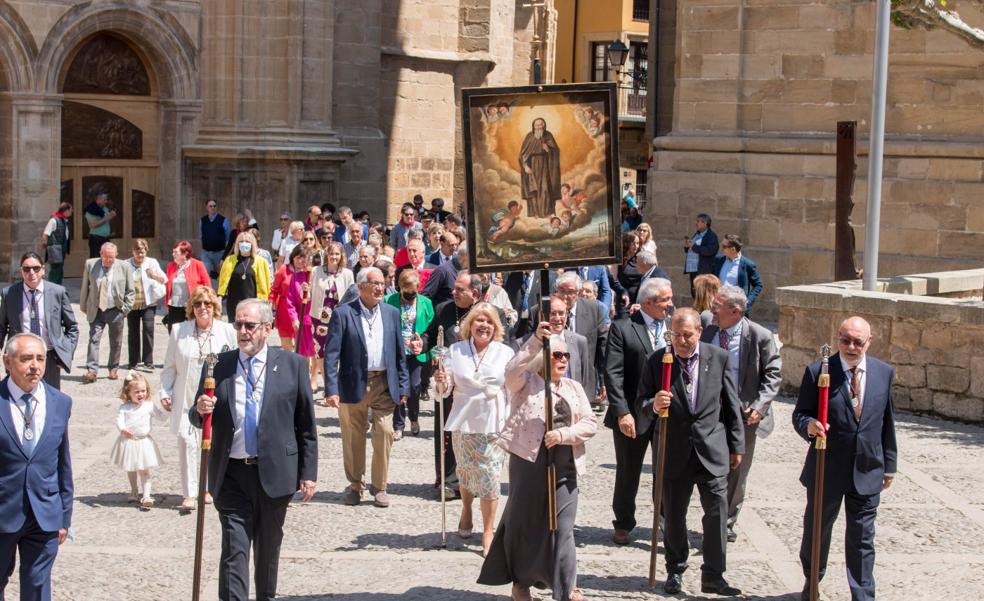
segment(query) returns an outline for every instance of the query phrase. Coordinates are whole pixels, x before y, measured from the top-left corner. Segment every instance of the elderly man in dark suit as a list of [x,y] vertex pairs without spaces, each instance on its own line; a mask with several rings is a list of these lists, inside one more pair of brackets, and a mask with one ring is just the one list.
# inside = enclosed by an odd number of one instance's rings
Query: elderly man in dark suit
[[374,266],[360,271],[357,280],[360,300],[337,307],[329,322],[324,361],[326,402],[328,406],[338,408],[342,439],[344,471],[349,484],[343,499],[346,505],[359,505],[365,487],[366,451],[365,436],[369,418],[369,410],[372,409],[372,453],[370,492],[377,507],[388,507],[390,502],[386,491],[390,453],[394,441],[393,414],[397,406],[405,404],[410,395],[409,380],[399,310],[383,302],[386,284],[383,273]]
[[636,524],[635,503],[647,448],[653,447],[654,462],[656,455],[651,428],[652,420],[648,420],[649,427],[642,430],[638,428],[635,402],[639,385],[649,356],[655,351],[664,349],[666,345],[664,334],[668,317],[673,305],[673,294],[671,281],[653,277],[641,286],[637,296],[641,309],[631,316],[613,322],[607,340],[605,377],[607,384],[609,406],[603,423],[613,431],[616,467],[612,506],[614,514],[612,539],[615,544],[624,545],[631,543],[631,532]]
[[[518,320],[514,328],[513,336],[517,341],[521,341],[534,333],[540,306],[541,292],[540,271],[512,271],[506,277],[503,287],[510,300],[511,305],[518,315]],[[549,271],[549,290],[554,291],[556,283],[556,272]]]
[[747,307],[746,314],[762,291],[763,284],[756,265],[741,252],[743,245],[740,237],[735,234],[727,234],[721,244],[722,255],[715,259],[714,268],[712,273],[718,277],[722,285],[732,285],[741,288],[747,298]]
[[459,244],[453,258],[434,269],[426,283],[422,288],[420,292],[430,300],[435,307],[452,299],[454,286],[458,273],[462,270],[468,270],[469,262],[466,243]]
[[0,599],[4,598],[4,593],[20,550],[20,599],[51,600],[51,570],[59,545],[65,541],[71,525],[74,489],[67,428],[72,406],[70,398],[42,381],[47,354],[45,341],[36,335],[21,333],[9,338],[2,360],[8,375],[0,384],[0,480],[4,483],[0,503]]
[[316,490],[318,452],[313,400],[306,361],[298,355],[268,346],[266,340],[272,329],[273,316],[268,302],[248,298],[235,307],[235,322],[239,349],[220,353],[214,371],[216,385],[214,398],[203,394],[205,369],[199,384],[197,403],[189,411],[189,418],[194,427],[201,427],[203,416],[212,412],[213,439],[208,465],[208,487],[219,515],[222,531],[222,551],[219,564],[219,598],[223,601],[247,601],[249,594],[249,560],[251,543],[256,569],[254,576],[256,601],[275,600],[284,520],[289,503],[295,492],[301,491],[305,500],[311,500]]
[[[703,510],[703,558],[701,592],[730,596],[740,595],[740,590],[729,585],[724,578],[726,561],[727,474],[740,465],[744,451],[744,440],[740,403],[730,371],[728,353],[717,346],[700,342],[701,327],[698,313],[689,307],[676,311],[671,320],[672,348],[653,353],[648,360],[639,389],[637,402],[638,430],[646,431],[662,410],[669,409],[665,463],[664,500],[666,565],[667,575],[664,590],[668,595],[681,592],[689,552],[686,515],[694,484],[698,489]],[[667,351],[674,354],[670,390],[662,391],[662,357]]]
[[736,286],[723,286],[712,301],[713,324],[704,329],[701,338],[702,342],[718,345],[729,353],[731,373],[736,384],[741,405],[744,424],[745,453],[739,468],[730,472],[728,478],[728,523],[727,538],[730,543],[738,539],[734,528],[744,500],[747,478],[752,463],[757,437],[767,438],[775,426],[771,405],[781,385],[781,359],[771,331],[753,322],[743,315],[748,302],[743,291]]
[[601,406],[598,394],[600,392],[598,374],[605,368],[605,355],[608,328],[603,311],[599,304],[591,301],[579,301],[582,281],[576,272],[565,272],[557,277],[555,294],[568,304],[568,315],[567,328],[585,337],[587,342],[589,371],[584,377],[583,386],[586,396],[596,410]]
[[[827,438],[822,509],[820,552],[820,579],[824,575],[830,546],[832,529],[843,500],[846,521],[845,552],[851,601],[869,601],[875,599],[874,560],[875,521],[881,493],[892,484],[897,468],[897,451],[892,394],[894,371],[891,366],[866,354],[873,340],[870,326],[863,318],[854,316],[844,321],[838,329],[838,352],[829,359],[830,380],[827,430],[817,421],[819,362],[806,367],[792,420],[796,432],[809,443],[818,436]],[[811,443],[799,481],[807,488],[807,504],[804,516],[804,532],[800,550],[800,558],[804,574],[808,579],[812,555],[812,522],[814,499],[816,448]],[[808,580],[801,597],[808,599]]]
[[686,254],[684,272],[689,275],[691,284],[691,296],[694,296],[693,280],[698,275],[714,273],[714,261],[718,252],[719,242],[718,236],[711,228],[711,216],[705,213],[699,213],[696,218],[696,232],[691,236],[686,238],[683,249]]
[[73,356],[77,345],[79,333],[73,309],[67,291],[60,285],[44,280],[45,268],[40,256],[34,252],[27,252],[22,257],[20,263],[23,281],[14,284],[0,293],[0,348],[6,340],[17,333],[32,333],[44,339],[47,349],[43,380],[55,389],[60,389],[61,369],[70,372]]
[[125,318],[133,305],[135,298],[135,292],[132,281],[132,272],[127,262],[117,260],[117,246],[111,242],[107,242],[102,245],[99,257],[87,260],[83,270],[80,307],[89,322],[90,331],[86,362],[87,370],[83,377],[83,383],[91,383],[95,381],[99,364],[99,347],[104,329],[108,327],[110,344],[109,361],[109,379],[113,380],[117,379],[122,345],[122,336]]

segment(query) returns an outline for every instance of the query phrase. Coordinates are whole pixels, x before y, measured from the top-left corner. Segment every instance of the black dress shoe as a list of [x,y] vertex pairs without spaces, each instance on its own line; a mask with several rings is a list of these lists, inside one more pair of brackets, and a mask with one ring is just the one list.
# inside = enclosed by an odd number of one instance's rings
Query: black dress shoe
[[727,542],[735,542],[737,539],[737,535],[733,528],[732,527],[728,527],[727,532],[726,539],[727,537]]
[[741,594],[741,590],[728,584],[723,578],[718,578],[720,579],[709,581],[702,581],[701,590],[704,593],[710,593],[725,596],[736,596]]
[[669,574],[664,584],[664,592],[668,594],[676,594],[682,591],[682,574]]

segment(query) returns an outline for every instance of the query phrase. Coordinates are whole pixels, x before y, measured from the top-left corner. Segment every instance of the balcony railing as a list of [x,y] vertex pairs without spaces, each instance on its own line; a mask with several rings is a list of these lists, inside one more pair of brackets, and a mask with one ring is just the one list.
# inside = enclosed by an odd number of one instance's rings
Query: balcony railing
[[645,118],[647,111],[647,96],[644,91],[630,86],[619,86],[619,91],[618,104],[620,117],[626,117]]
[[649,0],[634,0],[633,5],[633,13],[632,17],[634,21],[648,21],[650,11]]

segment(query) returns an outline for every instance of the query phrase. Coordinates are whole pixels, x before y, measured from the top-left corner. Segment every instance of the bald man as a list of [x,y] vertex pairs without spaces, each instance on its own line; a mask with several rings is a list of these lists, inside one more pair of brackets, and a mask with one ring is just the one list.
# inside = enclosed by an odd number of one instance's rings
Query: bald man
[[828,425],[826,433],[817,418],[818,391],[817,384],[822,364],[818,362],[806,367],[793,417],[793,427],[810,444],[800,481],[808,489],[800,556],[803,572],[807,580],[801,599],[808,599],[809,572],[811,563],[816,451],[813,439],[818,436],[827,438],[826,462],[824,474],[820,552],[820,579],[824,576],[830,546],[832,529],[843,500],[846,521],[845,550],[851,601],[867,601],[875,599],[875,582],[873,577],[875,520],[881,492],[891,486],[897,467],[897,452],[892,395],[893,367],[866,354],[873,339],[869,323],[857,316],[844,320],[837,331],[838,352],[829,359],[830,384],[828,408]]

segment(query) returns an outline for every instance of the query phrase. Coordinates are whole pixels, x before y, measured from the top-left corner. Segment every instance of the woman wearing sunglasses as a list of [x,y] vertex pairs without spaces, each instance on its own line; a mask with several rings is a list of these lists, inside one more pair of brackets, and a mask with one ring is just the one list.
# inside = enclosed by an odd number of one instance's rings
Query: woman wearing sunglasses
[[435,380],[445,395],[454,398],[445,426],[445,431],[451,432],[462,501],[462,511],[457,531],[462,538],[470,538],[473,527],[472,502],[475,497],[479,498],[483,524],[483,555],[487,555],[493,538],[498,499],[500,495],[500,477],[506,453],[497,444],[498,436],[505,424],[508,410],[504,390],[506,365],[514,357],[514,350],[502,343],[504,329],[495,307],[488,303],[478,303],[469,311],[460,324],[460,341],[452,345],[442,372],[435,373]]
[[[499,444],[509,452],[509,497],[500,523],[478,580],[480,584],[497,585],[512,583],[512,600],[531,601],[530,587],[552,588],[552,598],[559,601],[582,601],[585,597],[576,587],[576,557],[573,531],[578,498],[578,478],[586,471],[585,443],[597,431],[597,421],[581,385],[565,376],[570,357],[566,344],[560,336],[552,335],[549,322],[541,322],[536,332],[505,367],[505,385],[510,397],[510,415],[499,438]],[[557,529],[555,536],[548,530],[547,499],[548,449],[552,449],[556,473]],[[551,356],[550,380],[555,430],[545,431],[545,388],[542,348],[544,337],[549,337]]]
[[200,429],[191,426],[188,417],[189,410],[194,404],[205,358],[211,353],[217,354],[226,350],[238,348],[237,336],[232,324],[221,320],[221,305],[218,297],[208,285],[200,285],[194,289],[187,303],[186,315],[188,320],[174,325],[171,331],[161,374],[161,406],[171,413],[170,427],[172,434],[177,435],[179,464],[183,499],[179,509],[184,512],[195,510],[198,487],[198,474],[200,458]]

